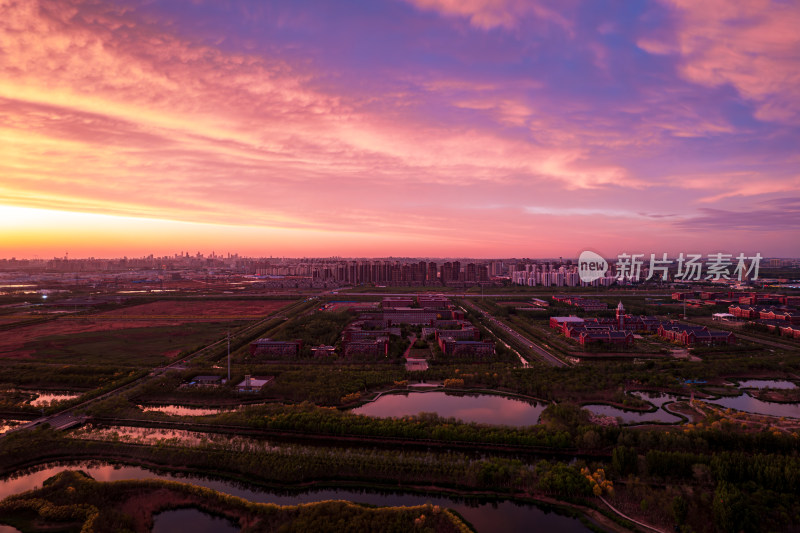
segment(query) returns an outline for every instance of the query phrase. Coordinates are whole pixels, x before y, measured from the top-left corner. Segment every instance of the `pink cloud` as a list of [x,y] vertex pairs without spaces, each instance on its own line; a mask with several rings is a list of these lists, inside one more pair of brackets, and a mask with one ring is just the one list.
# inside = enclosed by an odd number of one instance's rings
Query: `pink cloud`
[[689,0],[664,0],[678,12],[677,41],[642,39],[639,46],[654,53],[679,53],[682,57],[681,74],[691,81],[708,86],[731,84],[744,97],[757,105],[757,117],[762,120],[797,124],[800,117],[800,34],[800,5],[796,2],[783,2],[768,0],[745,0],[733,2],[718,0],[700,2]]
[[[353,89],[359,82],[311,61],[292,61],[276,53],[228,51],[131,10],[97,2],[33,0],[0,5],[0,143],[0,202],[15,205],[180,221],[267,228],[291,233],[293,246],[302,248],[298,233],[306,232],[323,249],[336,253],[332,235],[371,245],[410,243],[434,253],[444,239],[452,252],[482,243],[487,255],[511,252],[518,243],[534,243],[542,252],[557,250],[549,227],[560,227],[559,244],[577,248],[602,232],[626,245],[657,231],[673,231],[672,222],[649,216],[667,213],[686,217],[691,208],[681,195],[689,188],[712,204],[729,198],[797,189],[798,182],[771,175],[769,188],[747,185],[748,178],[729,178],[734,194],[721,195],[710,186],[716,171],[708,170],[706,181],[668,180],[669,169],[637,171],[630,161],[655,158],[680,146],[685,139],[731,134],[735,127],[717,110],[684,104],[678,89],[643,86],[632,100],[607,109],[583,98],[559,99],[543,71],[510,80],[434,71],[396,74],[366,98]],[[415,6],[466,19],[479,28],[511,28],[534,17],[560,25],[559,16],[536,2],[497,1],[454,2],[418,0]],[[612,57],[598,47],[590,57],[605,70]],[[525,209],[539,204],[553,208],[547,214]],[[758,101],[767,106],[771,93],[761,92]],[[640,192],[657,188],[657,200]]]
[[496,27],[513,28],[518,26],[520,19],[531,16],[554,23],[566,30],[571,32],[572,26],[571,22],[558,11],[549,7],[543,2],[532,0],[407,0],[420,9],[438,12],[446,16],[461,17],[468,19],[471,25],[483,29],[491,29]]
[[751,198],[778,193],[793,193],[800,190],[800,175],[782,177],[772,176],[764,172],[754,171],[739,171],[727,173],[718,172],[711,174],[685,174],[668,178],[675,184],[686,189],[702,191],[704,195],[695,200],[700,204],[715,204],[725,199],[734,198]]
[[[568,188],[591,188],[630,179],[622,168],[610,164],[587,165],[589,154],[577,145],[559,147],[557,143],[535,144],[485,128],[460,131],[449,126],[420,123],[418,119],[362,111],[346,98],[307,88],[313,72],[296,70],[279,59],[225,52],[176,37],[124,10],[101,5],[42,0],[5,7],[0,37],[7,55],[0,84],[0,96],[7,100],[5,129],[12,157],[4,166],[10,181],[4,198],[54,207],[81,204],[109,212],[190,220],[277,223],[305,227],[316,223],[294,200],[298,187],[312,186],[317,194],[334,195],[338,184],[352,182],[375,188],[372,180],[381,178],[439,184],[510,183],[522,179],[555,180]],[[496,106],[499,122],[525,126],[533,111],[517,100],[508,99]],[[267,195],[280,190],[284,196],[268,203],[269,212],[251,198]]]

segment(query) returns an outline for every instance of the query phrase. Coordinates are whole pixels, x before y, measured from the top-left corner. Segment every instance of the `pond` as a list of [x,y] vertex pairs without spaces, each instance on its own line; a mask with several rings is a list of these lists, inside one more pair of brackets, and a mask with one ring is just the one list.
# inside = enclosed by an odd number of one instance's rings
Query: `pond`
[[540,414],[547,406],[545,402],[527,401],[504,396],[485,394],[456,394],[439,391],[417,392],[384,394],[374,401],[352,410],[353,413],[382,418],[416,415],[422,412],[438,414],[440,417],[453,418],[466,422],[472,422],[496,425],[518,426],[530,426],[538,423]]
[[800,418],[800,404],[796,403],[784,403],[766,402],[755,398],[745,393],[737,397],[724,397],[717,399],[707,399],[702,401],[721,406],[750,413],[780,417]]
[[138,407],[144,412],[160,412],[171,415],[178,416],[198,416],[213,415],[225,412],[231,411],[234,409],[192,407],[176,405],[148,406],[139,405]]
[[[376,506],[412,506],[428,503],[454,509],[473,525],[478,532],[500,533],[537,530],[570,533],[587,533],[592,531],[578,520],[532,504],[497,500],[491,501],[471,500],[432,494],[379,491],[372,489],[340,489],[334,488],[296,492],[266,490],[250,485],[192,475],[179,475],[154,472],[141,467],[124,466],[102,462],[77,461],[56,465],[45,465],[38,469],[0,480],[0,499],[41,486],[44,481],[66,468],[82,470],[98,481],[113,481],[125,479],[166,479],[191,483],[256,502],[269,502],[281,505],[288,505],[329,500],[344,500]],[[175,531],[181,531],[187,528],[179,528]]]
[[36,407],[46,407],[54,403],[56,403],[77,398],[82,395],[78,393],[64,392],[38,391],[23,391],[28,393],[37,394],[36,398],[30,401],[30,405]]
[[798,388],[796,384],[790,381],[782,380],[760,380],[755,379],[751,380],[743,380],[738,382],[738,386],[740,389],[747,388],[755,388],[760,389],[764,388],[781,389],[793,389]]
[[624,410],[610,405],[594,404],[581,406],[595,414],[608,416],[621,419],[623,424],[637,424],[657,422],[664,423],[678,423],[683,421],[683,419],[667,412],[661,408],[653,412],[647,412]]
[[178,443],[191,446],[206,445],[243,452],[256,451],[273,451],[279,449],[265,440],[239,436],[230,436],[221,434],[200,432],[178,429],[171,429],[125,426],[96,426],[92,424],[88,424],[71,432],[71,437],[80,439],[108,441],[117,441],[141,444],[171,444]]
[[190,508],[162,512],[154,516],[152,533],[172,533],[176,531],[190,531],[193,533],[237,533],[242,530],[230,521],[224,518],[213,516],[199,510]]
[[[717,399],[703,399],[705,402],[749,413],[779,417],[800,418],[800,403],[784,403],[768,402],[756,399],[745,392],[738,397],[721,397]],[[665,393],[648,393],[636,391],[631,394],[652,403],[661,409],[656,413],[664,413],[663,404],[672,401],[684,401],[689,398]],[[752,388],[757,388],[758,384],[769,383],[771,388],[777,388],[772,383],[792,383],[768,380],[749,380],[740,382],[740,387],[744,387],[744,383],[755,383],[756,385],[747,385]],[[591,406],[583,406],[587,409]]]
[[636,391],[631,394],[650,403],[657,407],[662,408],[664,404],[671,402],[688,400],[688,397],[683,397],[668,393],[654,392]]
[[29,422],[25,420],[7,419],[0,419],[0,435],[6,432],[10,429],[16,427],[21,424]]

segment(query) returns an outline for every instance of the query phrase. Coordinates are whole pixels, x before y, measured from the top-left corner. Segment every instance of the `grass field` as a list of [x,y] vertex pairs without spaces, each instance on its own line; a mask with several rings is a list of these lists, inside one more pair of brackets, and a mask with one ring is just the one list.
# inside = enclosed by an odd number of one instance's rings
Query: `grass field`
[[184,301],[162,300],[88,315],[66,316],[53,321],[0,332],[0,358],[5,359],[92,364],[115,364],[127,366],[149,366],[161,364],[186,350],[222,337],[228,329],[235,329],[245,323],[262,319],[292,302],[276,300],[262,300]]
[[274,312],[292,302],[291,301],[273,300],[199,300],[195,301],[179,300],[160,300],[153,302],[132,306],[101,313],[97,316],[105,318],[130,318],[151,317],[155,319],[168,319],[186,322],[190,322],[207,318],[215,319],[220,317],[250,319],[259,319]]
[[126,366],[156,366],[172,360],[185,350],[212,342],[223,337],[228,329],[236,325],[223,322],[216,323],[186,324],[178,326],[160,326],[117,329],[97,332],[89,332],[48,336],[26,343],[23,348],[29,355],[25,357],[57,363]]

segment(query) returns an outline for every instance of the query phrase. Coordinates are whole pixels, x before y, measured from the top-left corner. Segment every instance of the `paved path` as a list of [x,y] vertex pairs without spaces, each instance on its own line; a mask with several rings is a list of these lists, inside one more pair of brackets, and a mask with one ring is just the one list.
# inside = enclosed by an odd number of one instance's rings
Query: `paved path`
[[659,533],[667,533],[662,530],[636,520],[624,514],[611,505],[606,499],[601,496],[598,496],[613,512],[625,519],[635,524],[650,530],[655,531]]
[[409,356],[412,348],[417,339],[416,335],[414,334],[409,336],[410,343],[403,355],[403,357],[406,361],[405,366],[407,371],[423,371],[428,369],[428,363],[426,359],[422,358],[410,358]]

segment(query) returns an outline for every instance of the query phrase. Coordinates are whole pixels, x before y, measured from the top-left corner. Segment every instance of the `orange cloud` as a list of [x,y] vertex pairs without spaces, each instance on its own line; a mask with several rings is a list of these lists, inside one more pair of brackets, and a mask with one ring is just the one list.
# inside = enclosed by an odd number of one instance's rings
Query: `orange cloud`
[[[3,3],[0,21],[0,45],[5,51],[0,81],[0,108],[5,119],[0,134],[4,141],[0,192],[7,203],[54,208],[81,208],[90,211],[194,221],[277,224],[293,227],[318,227],[314,211],[331,197],[342,181],[367,184],[380,177],[438,184],[507,183],[511,180],[554,180],[569,188],[590,188],[626,180],[624,169],[611,165],[587,165],[587,153],[578,146],[537,145],[485,129],[455,130],[451,127],[420,124],[415,118],[398,118],[362,111],[346,98],[307,88],[315,73],[299,71],[280,60],[223,51],[176,37],[120,8],[100,4],[33,0],[21,3]],[[500,122],[524,125],[530,110],[523,104],[510,99],[500,104]],[[317,194],[311,205],[300,201],[302,187],[314,187]]]

